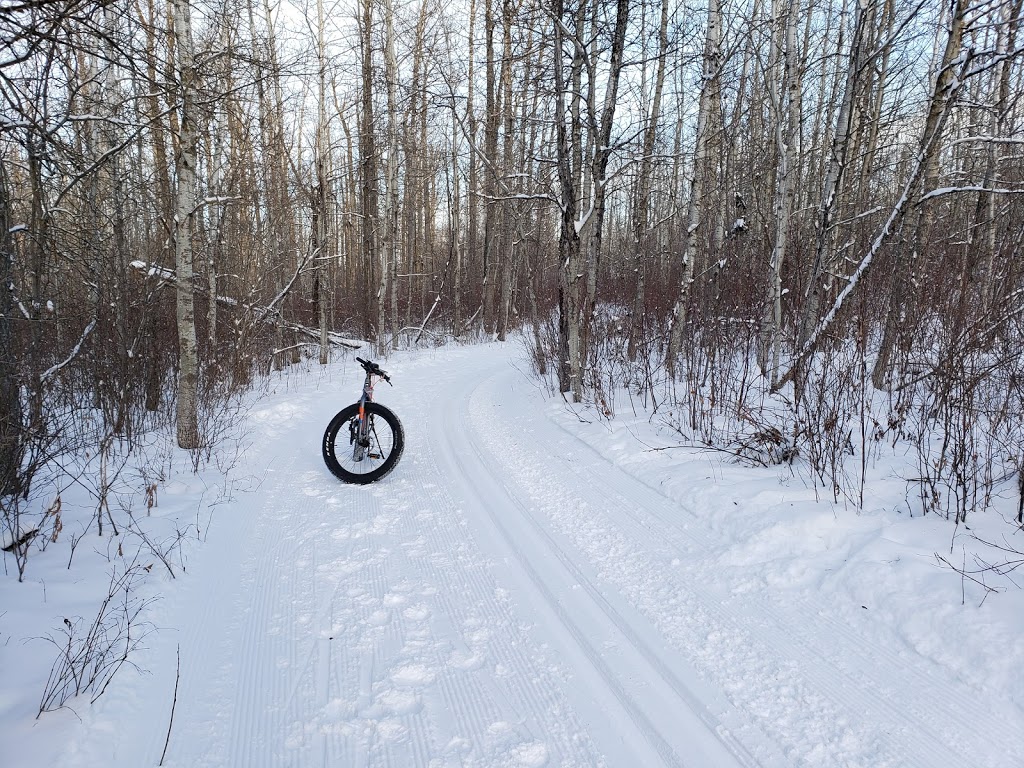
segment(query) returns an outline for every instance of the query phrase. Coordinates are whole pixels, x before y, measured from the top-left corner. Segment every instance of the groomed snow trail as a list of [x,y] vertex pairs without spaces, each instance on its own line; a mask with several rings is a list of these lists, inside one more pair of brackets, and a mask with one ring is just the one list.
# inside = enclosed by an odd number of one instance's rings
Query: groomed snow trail
[[[703,558],[718,543],[692,514],[651,485],[617,467],[547,417],[536,383],[523,373],[515,347],[494,345],[424,354],[387,365],[396,387],[378,387],[378,400],[394,409],[405,425],[408,444],[394,474],[372,487],[344,486],[330,476],[319,457],[319,439],[326,422],[358,391],[357,367],[348,362],[344,375],[258,407],[253,419],[260,438],[249,460],[267,469],[261,488],[214,518],[216,527],[189,576],[189,586],[162,619],[177,628],[183,667],[167,759],[169,766],[692,766],[847,766],[944,768],[1024,765],[1024,729],[971,689],[922,661],[879,646],[810,595],[780,602],[724,589],[716,583],[714,563]],[[119,735],[114,718],[127,717],[138,701],[113,693],[95,717],[99,732],[69,749],[67,765],[156,765],[163,748],[167,725],[155,721],[137,737]],[[152,700],[169,701],[169,690],[154,690]]]

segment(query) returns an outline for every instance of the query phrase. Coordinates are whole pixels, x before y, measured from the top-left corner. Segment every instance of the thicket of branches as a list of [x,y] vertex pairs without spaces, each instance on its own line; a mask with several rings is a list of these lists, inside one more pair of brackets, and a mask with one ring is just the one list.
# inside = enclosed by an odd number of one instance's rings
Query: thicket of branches
[[961,516],[979,507],[1022,461],[1020,318],[1024,309],[1020,27],[1021,0],[898,3],[893,0],[626,0],[314,1],[286,3],[251,0],[28,0],[0,10],[0,434],[0,476],[10,532],[9,504],[29,496],[33,474],[93,435],[77,428],[86,412],[107,439],[124,441],[153,424],[174,425],[180,446],[197,450],[207,443],[200,406],[250,382],[253,373],[292,362],[307,345],[326,363],[332,343],[361,336],[383,350],[429,337],[529,330],[538,361],[576,401],[627,383],[643,396],[672,398],[688,435],[774,461],[802,454],[821,483],[854,499],[864,478],[843,456],[859,455],[862,467],[880,444],[909,436],[920,451],[922,504]]

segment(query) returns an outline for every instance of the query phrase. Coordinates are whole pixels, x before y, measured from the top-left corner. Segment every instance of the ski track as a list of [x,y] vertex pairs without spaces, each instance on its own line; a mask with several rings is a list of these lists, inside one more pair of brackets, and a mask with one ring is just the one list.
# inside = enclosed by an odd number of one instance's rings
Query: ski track
[[[751,726],[756,724],[784,749],[786,764],[890,766],[979,766],[979,755],[990,755],[993,743],[1003,745],[997,765],[1024,765],[1024,734],[1018,722],[1000,717],[1000,711],[967,687],[939,680],[928,671],[922,659],[907,659],[860,636],[853,628],[830,617],[828,607],[801,597],[782,609],[757,596],[731,596],[716,586],[713,570],[680,567],[688,558],[713,549],[711,537],[692,524],[694,516],[656,490],[609,463],[592,448],[546,422],[532,436],[516,429],[505,414],[520,411],[498,392],[515,389],[517,373],[493,375],[473,393],[470,436],[501,459],[529,501],[521,511],[540,532],[549,524],[555,535],[545,533],[553,553],[575,571],[596,600],[623,601],[635,607],[656,631],[633,635],[636,647],[653,656],[640,637],[660,634],[677,650],[698,663],[706,676],[717,681]],[[566,476],[551,464],[567,466],[576,480],[566,487],[547,478]],[[602,585],[588,581],[581,563],[590,563]],[[669,680],[675,676],[655,656],[652,661]],[[617,610],[609,605],[608,614],[618,623]],[[532,510],[544,510],[544,520],[539,521]],[[574,565],[571,552],[584,553]],[[638,626],[634,616],[624,626]]]
[[[536,640],[508,591],[495,580],[491,563],[468,537],[463,498],[452,497],[430,447],[440,424],[417,423],[431,417],[399,410],[411,437],[396,479],[365,488],[338,485],[308,458],[276,463],[275,475],[283,480],[255,513],[251,531],[239,530],[238,579],[213,585],[199,621],[184,634],[182,651],[213,645],[183,688],[168,765],[523,766],[539,765],[594,766],[606,764],[572,709],[563,681],[566,671],[549,648]],[[229,699],[217,698],[216,691],[233,691]]]
[[[604,766],[945,768],[992,768],[1024,764],[1024,726],[920,656],[880,646],[815,594],[728,589],[716,572],[723,542],[683,504],[611,462],[544,413],[535,384],[511,364],[508,349],[487,346],[410,359],[393,371],[396,389],[377,392],[405,423],[407,445],[401,464],[385,481],[362,488],[336,482],[319,461],[318,438],[333,413],[347,403],[325,393],[301,394],[257,414],[268,439],[260,454],[269,467],[262,494],[247,496],[207,543],[217,561],[195,569],[182,591],[181,682],[166,765],[191,768],[296,766],[401,767]],[[155,727],[151,739],[130,743],[139,754],[118,753],[97,735],[68,749],[75,765],[157,765],[167,731]],[[88,762],[113,750],[112,760]]]

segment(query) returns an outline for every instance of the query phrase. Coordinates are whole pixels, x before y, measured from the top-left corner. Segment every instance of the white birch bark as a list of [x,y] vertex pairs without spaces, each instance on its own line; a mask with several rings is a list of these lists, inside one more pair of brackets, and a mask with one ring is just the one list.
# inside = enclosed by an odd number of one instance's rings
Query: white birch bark
[[[918,197],[922,180],[927,174],[927,168],[940,142],[946,120],[967,74],[974,56],[972,50],[960,56],[955,57],[940,71],[931,98],[929,116],[921,136],[919,148],[900,196],[844,287],[797,352],[794,360],[788,371],[773,385],[776,389],[791,380],[799,365],[814,349],[821,335],[831,327],[845,303],[860,285],[882,247],[888,240],[910,206]],[[950,39],[955,37],[958,51],[960,30],[950,31]]]
[[[1008,106],[1010,101],[1013,60],[1009,54],[1016,50],[1016,38],[1021,18],[1022,0],[1012,0],[1003,6],[1001,20],[997,30],[996,54],[1000,59],[997,69],[997,90],[996,101],[991,111],[990,121],[992,136],[998,138],[1008,135]],[[997,196],[993,191],[980,192],[979,207],[984,211],[983,232],[983,244],[985,255],[985,264],[980,277],[982,281],[982,302],[985,309],[991,308],[999,291],[999,281],[995,266],[998,250],[997,235],[998,221],[996,201]],[[990,190],[1000,188],[1001,172],[995,141],[989,141],[987,148],[987,167],[983,186]]]
[[179,137],[176,160],[177,185],[173,228],[177,281],[176,292],[176,312],[179,358],[177,385],[176,427],[178,446],[185,449],[197,449],[200,445],[198,422],[198,354],[194,308],[192,221],[196,204],[196,176],[197,138],[194,109],[194,90],[196,86],[196,71],[189,4],[187,0],[171,0],[170,10],[173,18],[173,28],[178,60]]
[[[389,318],[391,332],[396,343],[399,326],[398,318],[397,273],[399,254],[399,229],[400,195],[398,175],[399,129],[399,119],[397,103],[397,89],[398,67],[395,50],[394,7],[392,0],[386,0],[384,9],[385,19],[385,77],[387,96],[388,124],[388,144],[386,174],[385,245],[381,251],[381,279],[378,290],[378,317],[383,329],[385,316]],[[382,333],[378,341],[378,347],[382,354],[385,350],[386,336]]]
[[778,379],[783,331],[782,324],[782,272],[790,235],[796,189],[798,145],[800,130],[800,63],[797,42],[798,0],[785,0],[777,5],[778,37],[781,50],[782,72],[781,81],[771,83],[775,118],[775,137],[779,160],[778,175],[774,202],[775,236],[770,262],[769,287],[769,313],[765,323],[764,342],[766,347],[762,365],[765,374],[774,384]]
[[[555,121],[557,168],[560,191],[559,199],[560,217],[558,285],[559,323],[558,370],[559,388],[561,392],[572,392],[574,401],[579,402],[582,398],[582,387],[580,357],[580,319],[581,301],[579,286],[581,259],[581,248],[578,225],[579,212],[577,151],[582,139],[577,107],[566,104],[567,82],[577,84],[581,65],[581,56],[573,58],[568,82],[565,77],[565,36],[563,30],[565,11],[562,0],[554,0],[553,19],[553,56],[555,87]],[[570,98],[578,99],[579,87],[573,89]]]
[[638,342],[646,327],[644,323],[647,263],[651,260],[654,239],[649,227],[650,209],[651,179],[653,167],[653,154],[658,131],[667,60],[668,36],[669,0],[662,0],[658,39],[658,55],[654,89],[648,123],[645,129],[642,154],[640,161],[633,212],[634,273],[636,278],[631,322],[627,350],[628,359],[635,360]]
[[848,161],[848,153],[854,116],[854,107],[864,64],[867,25],[865,19],[868,4],[867,0],[860,0],[855,4],[852,36],[842,98],[837,116],[818,214],[815,258],[809,282],[808,291],[803,308],[797,342],[797,349],[801,349],[818,318],[821,296],[835,261],[832,221],[839,189]]
[[704,178],[708,158],[709,130],[711,123],[711,111],[717,108],[718,81],[721,65],[721,48],[722,20],[720,0],[708,0],[708,19],[703,60],[703,75],[698,111],[696,145],[686,223],[682,245],[682,276],[677,297],[671,315],[669,340],[666,357],[666,366],[670,376],[675,377],[675,365],[681,350],[691,290],[694,279],[697,256],[697,234],[702,220],[704,197]]
[[326,84],[327,74],[326,46],[324,37],[325,17],[323,0],[317,0],[318,111],[316,144],[314,152],[316,168],[315,212],[313,220],[315,251],[315,278],[318,289],[317,303],[319,334],[319,364],[326,365],[330,358],[330,346],[328,328],[328,302],[330,295],[328,280],[330,256],[328,217],[328,160],[330,149],[330,137],[327,110],[328,96]]
[[[970,9],[970,0],[956,0],[950,11],[949,31],[935,83],[922,136],[919,154],[920,172],[918,179],[920,186],[911,191],[916,198],[934,187],[939,175],[938,157],[941,145],[943,127],[956,93],[962,88],[965,71],[956,66],[962,58],[963,37],[966,15]],[[918,204],[912,228],[913,242],[910,255],[896,254],[892,290],[881,343],[872,372],[872,384],[879,389],[884,389],[890,373],[892,359],[897,347],[901,342],[905,295],[909,278],[920,256],[934,217],[933,207],[926,204]],[[974,56],[972,50],[966,58]]]

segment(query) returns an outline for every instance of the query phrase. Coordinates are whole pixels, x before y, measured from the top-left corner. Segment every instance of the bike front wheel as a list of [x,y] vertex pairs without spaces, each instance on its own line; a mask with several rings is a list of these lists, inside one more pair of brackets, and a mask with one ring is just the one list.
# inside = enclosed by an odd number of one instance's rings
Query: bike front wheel
[[390,409],[373,402],[366,402],[365,408],[366,429],[361,431],[359,421],[359,404],[355,403],[342,410],[332,419],[323,436],[322,453],[326,465],[335,476],[348,483],[367,484],[382,479],[394,469],[404,450],[404,431],[399,419]]

